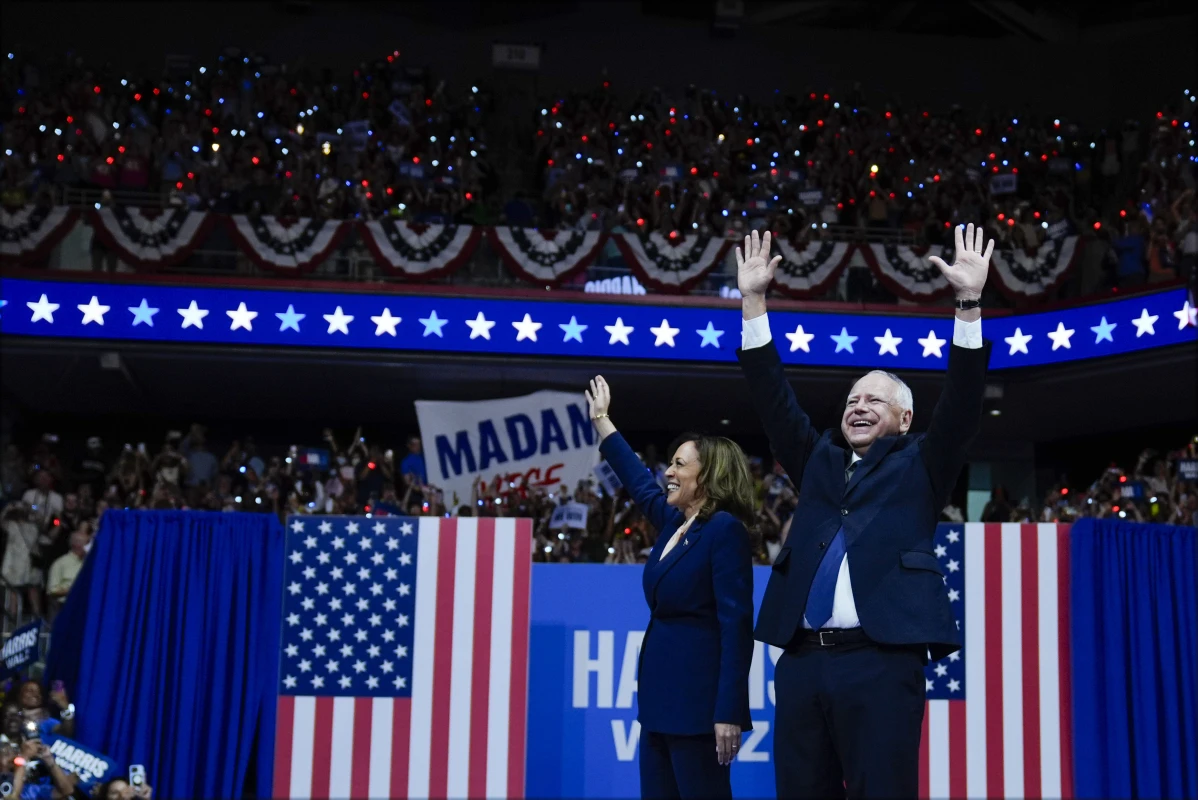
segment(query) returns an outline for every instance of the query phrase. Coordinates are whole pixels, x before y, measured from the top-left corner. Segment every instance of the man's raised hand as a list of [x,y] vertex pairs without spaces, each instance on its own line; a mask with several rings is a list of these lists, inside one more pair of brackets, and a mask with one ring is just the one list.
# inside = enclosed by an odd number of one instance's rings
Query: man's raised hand
[[757,231],[753,231],[750,236],[746,234],[743,251],[739,246],[736,250],[738,269],[738,288],[743,296],[764,296],[773,278],[775,269],[781,260],[781,255],[769,258],[771,234],[768,230],[760,238]]
[[955,244],[954,263],[950,266],[940,258],[933,256],[928,259],[938,267],[953,289],[958,300],[976,300],[980,298],[988,274],[989,262],[995,244],[992,238],[983,251],[984,237],[982,226],[975,226],[971,223],[963,227],[959,225],[955,227]]

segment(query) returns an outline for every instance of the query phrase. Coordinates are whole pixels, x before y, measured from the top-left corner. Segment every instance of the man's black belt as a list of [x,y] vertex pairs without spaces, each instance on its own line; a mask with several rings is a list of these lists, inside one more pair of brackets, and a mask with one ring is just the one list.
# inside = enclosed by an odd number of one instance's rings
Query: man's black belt
[[861,627],[846,629],[823,629],[818,631],[802,629],[796,637],[790,649],[818,647],[832,647],[873,642],[864,632]]

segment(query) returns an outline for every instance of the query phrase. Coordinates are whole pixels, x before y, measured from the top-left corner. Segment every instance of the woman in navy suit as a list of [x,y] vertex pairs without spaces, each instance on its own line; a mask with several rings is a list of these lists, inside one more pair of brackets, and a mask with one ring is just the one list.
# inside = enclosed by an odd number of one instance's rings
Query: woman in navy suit
[[600,375],[592,381],[587,396],[590,412],[601,438],[600,450],[659,536],[644,570],[643,587],[651,615],[641,647],[638,680],[641,794],[647,798],[731,797],[730,765],[739,748],[742,733],[751,729],[747,683],[753,651],[752,564],[746,522],[755,518],[753,485],[745,455],[733,441],[720,437],[684,434],[666,472],[667,489],[664,493],[608,417],[611,390]]

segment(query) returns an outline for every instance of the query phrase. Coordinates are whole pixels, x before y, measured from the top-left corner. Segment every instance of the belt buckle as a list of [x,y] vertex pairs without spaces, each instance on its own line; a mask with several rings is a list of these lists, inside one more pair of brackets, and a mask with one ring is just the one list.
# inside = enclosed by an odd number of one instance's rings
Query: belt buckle
[[830,641],[825,643],[824,637],[825,633],[830,633],[830,631],[824,631],[822,630],[818,632],[819,642],[822,647],[826,647],[835,646],[835,642]]

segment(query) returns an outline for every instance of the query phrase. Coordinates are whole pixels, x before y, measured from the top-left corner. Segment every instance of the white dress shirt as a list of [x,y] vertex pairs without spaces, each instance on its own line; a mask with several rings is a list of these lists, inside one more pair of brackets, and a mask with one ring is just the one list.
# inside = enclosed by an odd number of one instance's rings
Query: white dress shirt
[[[859,627],[860,623],[852,590],[847,550],[840,564],[834,595],[832,614],[824,627],[841,629]],[[753,319],[743,321],[742,332],[742,349],[751,349],[769,344],[772,340],[767,313]],[[964,348],[975,349],[982,348],[981,319],[969,323],[955,318],[953,344]],[[859,461],[861,457],[852,452],[850,464]],[[802,623],[804,628],[811,629],[810,625],[804,616]]]

